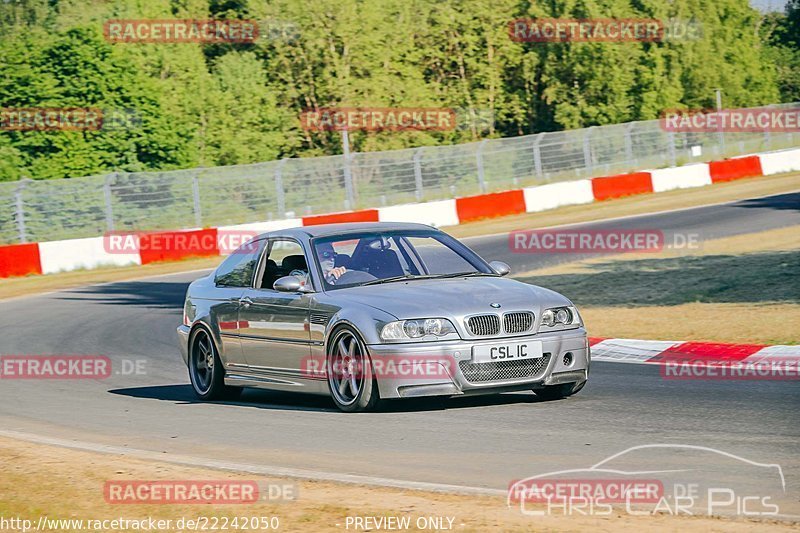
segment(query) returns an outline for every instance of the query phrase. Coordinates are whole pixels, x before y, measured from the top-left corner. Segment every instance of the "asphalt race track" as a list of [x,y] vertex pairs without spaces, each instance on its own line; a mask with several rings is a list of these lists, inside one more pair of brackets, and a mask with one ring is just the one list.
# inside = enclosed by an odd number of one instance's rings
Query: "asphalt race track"
[[[0,327],[4,333],[1,354],[99,354],[111,357],[116,373],[106,380],[47,381],[0,380],[0,429],[147,450],[245,463],[505,490],[511,480],[568,468],[585,468],[632,446],[658,443],[699,445],[722,450],[754,461],[780,464],[785,475],[788,504],[780,508],[783,514],[800,515],[800,388],[797,381],[664,381],[655,367],[627,364],[593,363],[590,382],[580,394],[568,400],[544,402],[527,392],[499,396],[396,402],[380,413],[340,414],[326,398],[247,390],[240,402],[208,404],[195,402],[177,347],[175,332],[187,283],[201,274],[189,273],[131,282],[119,282],[0,302]],[[654,228],[672,232],[699,232],[705,239],[800,224],[800,192],[720,205],[585,225],[594,228]],[[518,272],[576,256],[509,253],[507,234],[465,240],[484,258],[505,260]],[[143,375],[119,375],[122,360],[144,360]],[[665,452],[652,451],[649,458],[659,468]]]

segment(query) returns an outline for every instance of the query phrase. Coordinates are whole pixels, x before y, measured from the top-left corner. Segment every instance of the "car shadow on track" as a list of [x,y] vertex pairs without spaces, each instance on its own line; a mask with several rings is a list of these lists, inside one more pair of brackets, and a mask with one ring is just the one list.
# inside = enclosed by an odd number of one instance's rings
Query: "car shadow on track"
[[[184,384],[154,386],[114,389],[107,391],[112,394],[143,399],[153,399],[172,402],[182,405],[191,404],[220,404],[271,410],[294,411],[339,412],[329,397],[299,393],[287,393],[254,389],[246,389],[238,400],[209,402],[198,400],[193,391],[191,385]],[[433,397],[386,401],[381,406],[377,413],[394,413],[434,411],[519,404],[544,403],[557,400],[543,400],[528,392],[460,397]]]
[[128,305],[154,309],[182,309],[189,282],[163,282],[141,281],[130,281],[128,282],[117,282],[72,289],[59,295],[59,299],[68,301],[89,302],[113,306]]

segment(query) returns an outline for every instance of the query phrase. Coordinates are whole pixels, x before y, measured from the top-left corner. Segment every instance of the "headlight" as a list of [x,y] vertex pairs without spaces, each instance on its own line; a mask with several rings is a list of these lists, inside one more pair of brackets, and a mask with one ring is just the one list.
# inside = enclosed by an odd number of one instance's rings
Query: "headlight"
[[404,341],[418,339],[422,339],[427,336],[442,337],[455,333],[455,329],[449,320],[442,318],[428,318],[426,319],[418,319],[397,321],[388,323],[382,328],[380,335],[381,339],[385,341]]
[[581,319],[575,307],[560,307],[545,310],[542,314],[539,331],[543,331],[575,328],[582,325]]

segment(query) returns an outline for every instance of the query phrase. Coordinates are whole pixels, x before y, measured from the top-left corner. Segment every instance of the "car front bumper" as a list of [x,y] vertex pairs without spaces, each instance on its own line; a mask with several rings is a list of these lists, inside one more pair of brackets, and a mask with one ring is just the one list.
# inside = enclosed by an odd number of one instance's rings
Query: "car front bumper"
[[[531,336],[472,340],[393,344],[368,345],[381,398],[387,399],[426,396],[441,396],[494,393],[517,390],[529,390],[550,385],[584,382],[588,377],[590,353],[586,331],[583,327],[566,331],[543,333]],[[487,363],[472,364],[473,347],[481,345],[499,345],[526,341],[541,341],[544,355],[541,359],[525,359]],[[571,352],[572,364],[566,365],[564,359]]]

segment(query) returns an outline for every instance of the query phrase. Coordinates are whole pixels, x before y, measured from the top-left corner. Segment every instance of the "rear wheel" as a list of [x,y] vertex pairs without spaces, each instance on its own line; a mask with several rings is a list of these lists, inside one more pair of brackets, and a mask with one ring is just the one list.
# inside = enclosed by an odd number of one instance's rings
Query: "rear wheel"
[[580,391],[585,386],[586,380],[579,383],[569,383],[557,385],[553,385],[533,390],[538,397],[544,400],[556,400],[565,398],[573,395]]
[[196,395],[203,400],[234,399],[241,395],[242,389],[237,387],[229,387],[224,384],[224,369],[214,342],[211,336],[206,329],[199,327],[192,332],[189,344],[189,370],[190,380]]
[[353,329],[345,326],[334,332],[328,345],[326,358],[328,382],[331,397],[338,408],[345,412],[357,412],[374,410],[380,402],[377,380],[374,375],[371,363],[364,343]]

